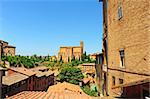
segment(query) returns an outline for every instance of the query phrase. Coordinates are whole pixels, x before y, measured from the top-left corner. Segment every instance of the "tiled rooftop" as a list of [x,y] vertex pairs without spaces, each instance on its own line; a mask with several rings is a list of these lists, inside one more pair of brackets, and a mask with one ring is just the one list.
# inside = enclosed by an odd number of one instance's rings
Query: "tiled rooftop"
[[29,91],[24,91],[20,93],[10,97],[6,98],[7,99],[91,99],[91,97],[80,95],[79,94],[67,93],[53,92],[43,92]]
[[35,67],[30,70],[33,70],[38,71],[39,70],[43,70],[50,69],[48,67],[44,66],[37,66],[39,67]]
[[29,76],[35,75],[35,73],[29,69],[27,69],[23,67],[19,67],[15,68],[16,67],[10,67],[12,68],[8,68],[12,70],[23,74]]
[[18,73],[15,73],[15,74],[8,76],[3,76],[2,79],[2,84],[7,85],[8,85],[8,86],[16,83],[20,81],[24,80],[28,78],[28,76]]
[[62,83],[60,83],[56,85],[50,86],[48,89],[48,91],[61,92],[67,92],[79,94],[85,94],[78,85],[71,84],[66,82]]
[[47,92],[43,92],[39,91],[41,92],[33,91],[24,91],[13,96],[6,98],[7,99],[91,99],[91,97],[87,95],[81,90],[79,86],[71,84],[64,82],[66,83],[62,83],[52,86],[50,86]]
[[[35,73],[37,77],[48,76],[53,74],[55,72],[48,70],[50,68],[43,66],[38,66],[40,67],[36,67],[31,69],[30,70]],[[43,72],[42,73],[42,71],[43,71]]]

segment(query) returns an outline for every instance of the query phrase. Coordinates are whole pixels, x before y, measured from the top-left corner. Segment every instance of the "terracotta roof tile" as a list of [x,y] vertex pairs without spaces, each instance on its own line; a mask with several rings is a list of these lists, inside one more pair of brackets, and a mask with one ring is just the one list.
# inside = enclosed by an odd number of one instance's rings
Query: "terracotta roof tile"
[[38,77],[46,76],[50,76],[51,75],[55,73],[51,71],[40,72],[42,71],[33,71],[36,75]]
[[39,70],[43,70],[50,69],[48,67],[44,66],[37,66],[39,67],[35,67],[30,70],[33,70],[38,71]]
[[23,74],[29,76],[35,75],[35,73],[29,69],[23,67],[19,67],[15,68],[16,67],[13,67],[9,68],[9,69]]
[[[8,99],[90,99],[92,98],[84,93],[78,93],[78,91],[83,91],[76,85],[75,85],[67,83],[61,83],[63,84],[58,84],[51,87],[50,88],[47,92],[35,91],[24,91],[13,96],[5,98]],[[76,91],[70,92],[71,91],[67,92],[69,91],[65,91],[64,92],[65,88],[67,88],[71,90],[78,90],[75,92]],[[74,89],[70,89],[72,88],[76,88]],[[76,86],[77,88],[74,87]],[[61,87],[63,88],[58,88]],[[70,88],[68,88],[69,86]]]
[[27,76],[19,73],[15,73],[15,74],[8,76],[3,76],[2,79],[2,83],[5,85],[11,85],[26,79],[29,77]]

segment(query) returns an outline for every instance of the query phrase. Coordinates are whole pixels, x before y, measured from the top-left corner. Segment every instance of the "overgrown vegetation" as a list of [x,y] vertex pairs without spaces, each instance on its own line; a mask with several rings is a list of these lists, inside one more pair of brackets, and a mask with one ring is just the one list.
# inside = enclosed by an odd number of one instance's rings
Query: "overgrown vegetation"
[[80,81],[81,82],[82,82],[83,76],[83,75],[80,69],[75,67],[65,67],[67,68],[63,68],[60,72],[59,76],[58,76],[61,82],[65,82],[64,81],[74,84],[78,85]]
[[90,59],[90,56],[86,54],[86,50],[83,55],[81,57],[82,62],[85,63],[95,63],[96,60]]
[[48,59],[50,58],[43,58],[42,56],[38,56],[34,55],[29,57],[30,56],[23,56],[17,55],[19,56],[2,56],[2,62],[3,60],[5,65],[5,61],[8,61],[11,67],[12,66],[18,67],[23,66],[27,68],[33,68],[34,66],[38,66],[39,64],[40,63],[46,61],[50,60]]
[[80,88],[87,94],[91,96],[97,97],[98,95],[98,91],[96,90],[91,90],[89,85],[84,85],[84,86]]

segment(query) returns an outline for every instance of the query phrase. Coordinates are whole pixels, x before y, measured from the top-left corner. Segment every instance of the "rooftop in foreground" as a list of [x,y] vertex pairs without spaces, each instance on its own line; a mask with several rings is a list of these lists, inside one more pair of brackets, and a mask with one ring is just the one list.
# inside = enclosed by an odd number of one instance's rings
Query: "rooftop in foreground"
[[78,85],[74,85],[69,83],[63,82],[65,83],[61,83],[53,86],[50,86],[47,92],[37,91],[24,91],[13,96],[5,98],[8,99],[91,99],[91,96],[86,95],[80,88]]

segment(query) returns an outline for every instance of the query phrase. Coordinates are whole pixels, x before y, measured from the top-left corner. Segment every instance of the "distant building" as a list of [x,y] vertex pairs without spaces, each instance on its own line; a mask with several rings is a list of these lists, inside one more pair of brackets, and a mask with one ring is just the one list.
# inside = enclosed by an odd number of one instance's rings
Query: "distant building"
[[14,56],[15,56],[16,51],[15,53],[16,47],[9,45],[8,42],[0,40],[0,46],[1,50],[0,48],[1,55],[5,55],[8,56],[6,55]]
[[95,74],[96,72],[95,67],[95,63],[82,63],[84,64],[80,64],[82,65],[78,67],[80,67],[82,72],[84,73],[91,74]]
[[103,2],[103,32],[104,30],[103,37],[103,66],[107,67],[106,71],[107,71],[106,75],[107,78],[105,79],[106,83],[107,94],[113,96],[113,95],[126,98],[145,99],[145,97],[149,97],[150,99],[150,93],[149,86],[150,82],[146,79],[150,77],[150,67],[149,69],[150,63],[150,59],[149,61],[150,55],[150,38],[149,40],[150,32],[150,24],[149,16],[150,18],[149,9],[149,0],[98,0]]
[[57,57],[54,55],[55,56],[51,56],[51,61],[57,61]]
[[63,60],[64,62],[68,62],[72,60],[73,59],[77,59],[81,60],[81,57],[83,53],[83,49],[84,45],[83,46],[83,41],[81,41],[80,44],[80,46],[68,46],[60,47],[60,50],[58,54],[58,60]]
[[88,55],[90,56],[90,59],[96,60],[96,56],[100,54],[99,53],[96,53]]

